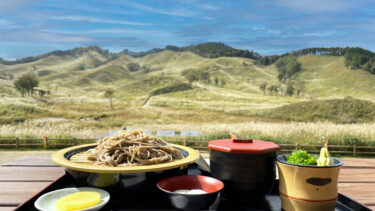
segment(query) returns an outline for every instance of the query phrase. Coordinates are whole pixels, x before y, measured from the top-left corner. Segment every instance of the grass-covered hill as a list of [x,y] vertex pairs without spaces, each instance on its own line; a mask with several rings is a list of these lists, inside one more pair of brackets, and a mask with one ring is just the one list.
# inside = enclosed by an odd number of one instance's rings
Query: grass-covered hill
[[236,49],[219,42],[207,42],[209,43],[204,43],[195,45],[191,45],[186,47],[168,46],[166,46],[165,50],[180,51],[189,51],[197,54],[204,57],[211,58],[215,58],[224,56],[231,57],[241,57],[255,59],[260,59],[261,57],[259,54],[253,51]]
[[[138,54],[128,51],[112,54],[97,47],[79,48],[67,51],[56,51],[40,56],[10,62],[0,61],[0,99],[2,122],[8,123],[21,121],[26,118],[43,118],[50,116],[74,120],[86,119],[93,120],[81,124],[86,124],[103,127],[107,125],[121,125],[124,121],[136,124],[146,124],[150,122],[160,124],[196,122],[237,122],[263,118],[268,120],[299,121],[316,121],[327,120],[335,122],[363,122],[374,121],[373,113],[367,111],[375,100],[375,76],[368,71],[363,70],[359,65],[357,69],[347,67],[343,55],[299,55],[293,59],[293,64],[300,64],[300,69],[281,81],[278,77],[280,73],[276,64],[259,65],[259,55],[247,56],[251,51],[237,50],[221,44],[210,44],[163,49],[156,49]],[[22,98],[13,86],[13,81],[24,74],[33,74],[39,78],[39,89],[48,90],[50,94],[42,97],[36,95]],[[349,96],[353,98],[349,104],[356,108],[347,114],[335,111],[340,118],[335,115],[325,115],[335,108],[345,107],[349,99],[339,100]],[[109,101],[104,95],[104,90],[111,88],[115,91],[113,96],[114,110],[109,109]],[[142,106],[152,96],[146,107]],[[262,84],[266,84],[265,89],[260,89]],[[293,88],[292,95],[286,94]],[[220,54],[214,54],[216,48]],[[313,111],[314,116],[309,115]]]
[[350,97],[342,99],[317,100],[295,103],[272,109],[260,114],[260,116],[271,119],[276,119],[288,121],[329,121],[337,123],[352,123],[375,122],[375,103],[370,101],[354,99]]

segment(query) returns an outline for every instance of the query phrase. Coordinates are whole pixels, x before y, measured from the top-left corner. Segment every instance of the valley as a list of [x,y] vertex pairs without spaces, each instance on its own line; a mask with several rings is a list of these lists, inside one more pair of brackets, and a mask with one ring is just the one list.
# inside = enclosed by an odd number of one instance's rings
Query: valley
[[[369,128],[374,127],[375,117],[373,110],[375,103],[375,75],[360,69],[350,69],[345,66],[344,56],[316,55],[301,55],[296,60],[302,64],[302,70],[291,77],[288,82],[304,85],[303,94],[286,96],[287,85],[278,80],[278,71],[275,65],[258,65],[255,59],[239,57],[228,57],[206,58],[192,52],[164,50],[139,57],[133,57],[124,53],[111,54],[95,47],[89,47],[62,53],[43,56],[31,62],[12,64],[0,64],[0,121],[2,129],[0,136],[5,137],[12,136],[11,132],[6,132],[6,128],[12,131],[16,128],[36,124],[43,128],[43,122],[51,127],[63,127],[62,131],[56,132],[55,136],[69,137],[90,135],[94,137],[107,131],[120,128],[124,125],[150,130],[168,128],[172,125],[179,125],[175,130],[185,125],[198,129],[206,125],[233,125],[219,132],[235,131],[238,124],[249,124],[249,127],[256,122],[271,124],[298,124],[294,122],[309,122],[309,124],[349,124],[370,124]],[[50,93],[43,96],[37,95],[22,97],[13,86],[13,80],[25,74],[33,74],[39,78],[39,88]],[[109,100],[103,93],[109,88],[113,89],[113,111],[109,105]],[[267,83],[267,87],[272,86],[278,87],[276,92],[260,89],[261,83]],[[361,139],[374,140],[374,134],[370,133]],[[22,136],[34,136],[30,128],[29,133],[25,130]],[[194,80],[189,79],[188,74],[201,77]],[[240,132],[250,136],[251,128]],[[64,121],[49,121],[50,118]],[[344,116],[340,120],[337,115]],[[209,134],[209,130],[202,133]],[[313,139],[320,140],[319,136]]]

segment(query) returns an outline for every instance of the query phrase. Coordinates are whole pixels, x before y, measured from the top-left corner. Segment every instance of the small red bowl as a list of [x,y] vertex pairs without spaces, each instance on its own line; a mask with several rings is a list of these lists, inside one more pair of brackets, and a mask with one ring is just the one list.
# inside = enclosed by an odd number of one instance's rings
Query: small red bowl
[[[166,197],[175,208],[183,210],[200,210],[208,207],[214,203],[217,197],[219,192],[223,189],[224,183],[217,179],[211,177],[198,175],[182,175],[180,176],[176,176],[165,178],[157,182],[157,187],[163,192]],[[182,189],[185,190],[200,189],[206,192],[201,194],[193,194],[175,193],[174,191]]]

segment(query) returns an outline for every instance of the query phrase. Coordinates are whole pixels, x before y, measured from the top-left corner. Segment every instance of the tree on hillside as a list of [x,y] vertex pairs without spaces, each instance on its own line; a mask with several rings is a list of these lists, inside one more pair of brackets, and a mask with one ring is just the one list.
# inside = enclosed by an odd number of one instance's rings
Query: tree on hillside
[[274,85],[272,85],[268,87],[267,90],[269,91],[270,95],[273,95],[274,91],[277,96],[278,91],[278,86]]
[[31,74],[24,74],[26,75],[22,75],[21,77],[14,81],[14,83],[13,83],[16,89],[21,93],[22,97],[23,97],[26,95],[32,95],[34,91],[34,88],[38,86],[39,82],[38,78],[35,76]]
[[208,71],[200,71],[198,72],[199,78],[199,80],[205,83],[211,84],[209,83],[211,83],[210,74]]
[[218,86],[219,82],[219,80],[216,76],[214,80],[215,80],[215,85]]
[[110,99],[110,106],[111,110],[113,110],[112,97],[115,91],[113,89],[109,88],[107,90],[106,89],[104,94],[105,96],[106,97]]
[[345,58],[345,66],[346,66],[348,70],[349,68],[354,69],[358,69],[360,68],[373,74],[375,74],[375,53],[372,52],[361,48],[348,48],[346,49]]
[[306,90],[305,83],[303,82],[304,81],[300,82],[295,85],[295,89],[297,97],[302,97],[304,96],[305,88]]
[[134,72],[139,70],[141,67],[138,63],[132,63],[134,62],[130,63],[127,65],[127,67],[130,72]]
[[277,60],[276,65],[278,72],[279,72],[278,77],[279,81],[284,83],[296,73],[302,70],[302,64],[297,61],[295,57],[287,56],[288,57],[284,57]]
[[288,83],[287,86],[286,90],[286,94],[289,96],[292,96],[293,95],[295,90],[292,83]]
[[189,85],[193,84],[191,83],[198,80],[200,79],[196,76],[197,75],[192,74],[189,74],[185,75],[185,78],[189,81]]
[[274,91],[276,96],[277,95],[279,90],[278,91],[278,86],[274,85],[270,86],[272,87],[272,94]]
[[278,85],[278,92],[283,96],[287,95],[286,94],[285,92],[285,88],[281,83],[279,84]]
[[265,91],[267,86],[267,82],[263,82],[259,87],[263,92],[265,96]]
[[221,87],[224,87],[226,83],[227,82],[223,79],[221,79]]
[[210,73],[206,70],[202,70],[186,69],[181,74],[188,80],[190,85],[194,81],[201,81],[205,83],[211,83],[211,81],[210,77],[211,77]]
[[272,96],[273,92],[273,85],[269,86],[268,85],[267,89],[270,95]]
[[349,54],[345,54],[345,60],[344,64],[347,69],[348,70],[350,66],[351,61],[348,55]]
[[39,89],[37,90],[40,96],[42,97],[46,94],[49,93],[44,90],[40,89]]
[[61,82],[57,82],[56,84],[55,82],[55,92],[57,93],[58,88],[61,86]]

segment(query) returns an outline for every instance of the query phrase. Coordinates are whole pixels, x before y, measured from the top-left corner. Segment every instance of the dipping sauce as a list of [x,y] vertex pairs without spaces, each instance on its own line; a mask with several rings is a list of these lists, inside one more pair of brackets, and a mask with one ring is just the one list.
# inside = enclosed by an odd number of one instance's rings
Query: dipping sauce
[[207,192],[203,190],[199,189],[182,189],[178,190],[175,190],[174,193],[187,194],[193,195],[198,194],[206,194]]

